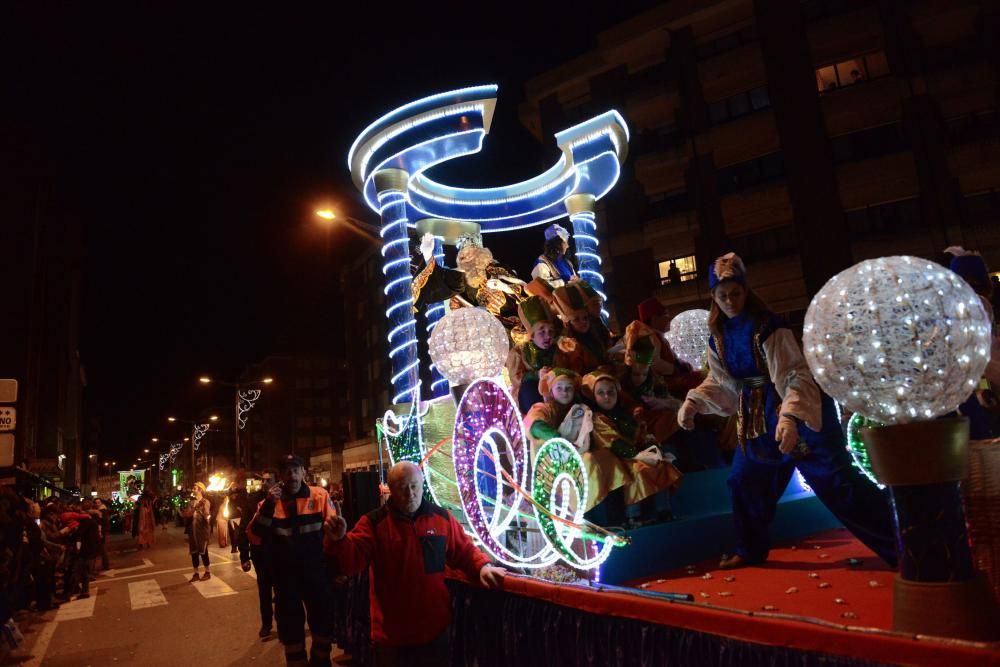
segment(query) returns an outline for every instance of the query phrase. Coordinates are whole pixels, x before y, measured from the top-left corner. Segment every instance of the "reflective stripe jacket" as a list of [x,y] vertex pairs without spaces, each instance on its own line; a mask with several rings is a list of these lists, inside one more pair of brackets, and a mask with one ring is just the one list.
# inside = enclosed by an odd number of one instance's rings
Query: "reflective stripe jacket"
[[255,515],[248,526],[248,537],[252,545],[260,545],[266,542],[272,546],[275,557],[295,553],[320,557],[322,553],[323,525],[325,520],[336,515],[335,511],[327,491],[320,487],[309,486],[303,483],[298,493],[293,496],[286,493],[278,503],[267,497],[259,504]]

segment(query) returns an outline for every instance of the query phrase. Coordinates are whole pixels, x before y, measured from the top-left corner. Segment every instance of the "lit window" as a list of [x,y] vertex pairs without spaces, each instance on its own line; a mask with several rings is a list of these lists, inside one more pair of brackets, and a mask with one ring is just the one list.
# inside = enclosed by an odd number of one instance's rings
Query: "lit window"
[[677,257],[659,262],[658,267],[660,280],[661,284],[668,284],[674,282],[684,282],[697,278],[697,271],[695,255],[687,255],[689,256]]
[[884,52],[879,51],[852,58],[830,65],[815,69],[817,89],[821,92],[829,92],[868,80],[889,75],[888,63]]

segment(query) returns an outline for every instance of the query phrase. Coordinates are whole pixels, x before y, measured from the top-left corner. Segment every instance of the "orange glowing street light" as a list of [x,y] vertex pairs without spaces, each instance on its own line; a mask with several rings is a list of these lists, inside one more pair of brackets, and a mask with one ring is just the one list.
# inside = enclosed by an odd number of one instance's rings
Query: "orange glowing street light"
[[167,419],[167,421],[172,423],[177,421],[176,417],[170,416]]
[[157,443],[160,440],[156,437],[152,437],[154,438],[151,438],[151,442]]
[[208,384],[212,382],[211,378],[206,376],[202,376],[198,378],[198,381],[203,384]]
[[217,415],[211,415],[209,418],[210,421],[214,422],[219,420],[219,416]]
[[151,451],[148,449],[144,449],[144,453],[148,453],[147,454]]
[[320,218],[326,220],[333,220],[336,218],[336,214],[332,210],[328,209],[320,209],[315,211],[315,214]]

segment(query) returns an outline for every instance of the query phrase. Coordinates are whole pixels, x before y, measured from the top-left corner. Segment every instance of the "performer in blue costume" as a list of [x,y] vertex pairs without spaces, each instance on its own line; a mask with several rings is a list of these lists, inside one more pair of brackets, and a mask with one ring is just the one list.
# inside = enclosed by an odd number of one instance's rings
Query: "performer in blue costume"
[[[976,389],[959,407],[957,411],[960,415],[967,417],[970,423],[970,440],[986,440],[1000,437],[1000,393],[990,370],[996,367],[998,361],[991,354],[991,363]],[[994,339],[992,347],[996,348],[997,327],[991,302],[994,290],[985,260],[978,252],[968,251],[958,246],[951,246],[944,251],[953,256],[949,264],[950,269],[964,279],[980,298],[993,326]]]
[[554,288],[560,287],[579,277],[572,263],[566,256],[569,249],[569,232],[559,224],[554,224],[545,229],[545,242],[543,254],[537,258],[531,273],[532,278],[544,280]]
[[759,298],[747,287],[745,266],[737,255],[730,253],[716,260],[709,273],[709,284],[713,297],[709,322],[711,333],[708,355],[709,376],[698,387],[689,391],[677,417],[681,427],[691,430],[695,414],[737,415],[738,444],[728,481],[736,531],[736,554],[722,557],[720,568],[728,569],[765,561],[769,552],[769,523],[796,467],[822,502],[848,529],[887,563],[896,566],[896,549],[888,497],[857,471],[845,446],[844,437],[832,399],[821,392],[812,377],[794,335],[781,318],[770,312]]

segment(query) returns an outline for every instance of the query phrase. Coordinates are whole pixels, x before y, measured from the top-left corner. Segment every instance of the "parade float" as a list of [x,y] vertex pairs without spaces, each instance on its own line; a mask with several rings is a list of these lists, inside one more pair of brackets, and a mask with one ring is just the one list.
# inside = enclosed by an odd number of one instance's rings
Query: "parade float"
[[[622,660],[657,664],[680,660],[690,664],[782,664],[820,658],[832,664],[941,661],[966,664],[1000,661],[995,645],[953,638],[937,639],[918,622],[893,626],[892,613],[893,571],[871,563],[871,553],[859,546],[796,476],[779,502],[771,536],[777,544],[768,566],[721,576],[710,563],[732,539],[725,468],[689,474],[673,500],[676,521],[628,531],[597,526],[582,517],[589,493],[582,457],[572,442],[556,436],[531,451],[519,408],[503,370],[513,333],[492,313],[460,299],[432,301],[420,297],[422,274],[412,272],[412,240],[432,238],[424,259],[443,267],[449,245],[568,218],[580,277],[606,303],[595,204],[615,186],[628,151],[629,129],[623,116],[613,109],[554,134],[560,157],[535,178],[502,187],[468,188],[434,179],[432,167],[479,152],[490,129],[498,87],[487,84],[433,95],[396,108],[369,125],[352,144],[347,161],[354,183],[381,224],[386,325],[393,405],[377,423],[378,439],[391,464],[406,459],[424,469],[426,497],[451,511],[484,551],[516,573],[537,574],[554,565],[576,573],[570,579],[508,575],[501,594],[462,585],[454,586],[453,657],[467,664],[503,656],[506,664],[622,664]],[[879,472],[880,447],[868,436],[874,425],[891,420],[855,387],[845,392],[827,390],[856,413],[849,434],[855,463],[873,478],[894,485]],[[707,311],[692,311],[679,317],[669,339],[678,355],[698,369],[705,364]],[[338,644],[361,656],[366,651],[362,583],[341,601],[356,608],[338,628]],[[812,333],[840,325],[866,304],[840,300],[841,313],[820,317],[822,299],[810,308]],[[953,354],[934,367],[959,378],[976,374],[975,364]],[[929,575],[934,580],[957,568],[969,575],[966,555],[958,553]],[[844,379],[857,364],[857,356],[813,372]],[[926,420],[947,406],[908,402],[896,409],[919,409]],[[923,521],[927,500],[918,491],[906,511]],[[949,520],[948,545],[961,539],[958,513]],[[944,493],[950,503],[957,497],[951,470]],[[890,347],[908,332],[891,329],[884,342]],[[972,587],[952,586],[950,600],[960,600]],[[921,316],[946,318],[931,305]],[[913,379],[898,378],[909,389]]]

